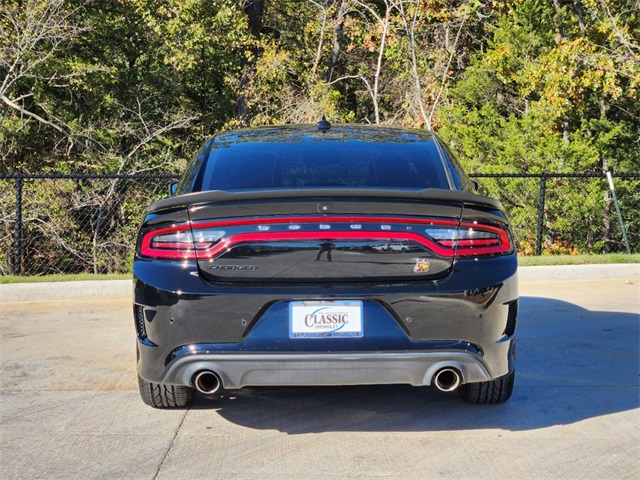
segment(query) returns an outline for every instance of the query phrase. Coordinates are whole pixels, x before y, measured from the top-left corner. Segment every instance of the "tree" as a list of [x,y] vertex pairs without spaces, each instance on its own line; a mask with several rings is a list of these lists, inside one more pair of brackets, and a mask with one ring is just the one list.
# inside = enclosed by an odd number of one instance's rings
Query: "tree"
[[[8,0],[5,4],[0,16],[0,94],[3,116],[0,138],[3,154],[3,168],[10,171],[21,168],[26,156],[22,149],[23,139],[30,138],[34,131],[42,128],[46,131],[51,131],[55,138],[61,137],[66,140],[68,149],[72,148],[76,139],[69,125],[55,114],[41,89],[43,85],[56,85],[66,82],[79,73],[71,71],[60,72],[51,66],[56,62],[56,56],[84,30],[75,20],[77,10],[70,7],[65,0]],[[11,132],[19,132],[23,135],[14,136]]]

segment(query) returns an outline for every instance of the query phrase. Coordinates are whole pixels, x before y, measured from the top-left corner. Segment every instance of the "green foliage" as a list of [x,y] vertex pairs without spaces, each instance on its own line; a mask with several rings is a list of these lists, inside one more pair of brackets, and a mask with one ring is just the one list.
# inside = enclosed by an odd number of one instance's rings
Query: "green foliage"
[[[203,142],[219,129],[251,125],[317,122],[323,114],[333,122],[377,122],[436,130],[452,147],[467,170],[488,173],[565,172],[640,171],[639,127],[640,123],[640,5],[624,0],[511,0],[507,1],[377,0],[255,0],[252,11],[249,1],[227,0],[5,0],[0,11],[0,172],[122,172],[181,171]],[[544,220],[549,236],[544,248],[559,250],[606,251],[620,248],[618,226],[610,222],[612,203],[594,188],[584,186],[584,202],[566,202],[562,185],[551,182]],[[537,189],[520,180],[524,199],[505,199],[524,251],[531,251],[531,219],[537,216]],[[633,239],[640,235],[638,190],[633,182],[622,182],[621,207]],[[68,218],[78,194],[66,191],[53,201],[46,222],[55,227],[74,221]],[[74,252],[58,253],[59,241],[46,236],[43,224],[32,231],[46,246],[41,262],[73,261]],[[98,260],[98,238],[75,231],[81,254],[93,256],[98,270],[112,269],[112,260]],[[108,223],[115,217],[104,208],[117,200],[109,188],[99,192],[100,204],[92,207],[92,219],[101,213]],[[586,219],[586,228],[569,239],[556,235],[575,219]],[[136,189],[118,209],[125,218],[135,217]],[[486,179],[485,188],[498,194],[500,182]],[[132,233],[120,223],[122,241]],[[3,196],[0,202],[4,211],[12,198]]]
[[[637,98],[640,72],[638,32],[640,28],[638,8],[627,10],[625,15],[612,16],[622,4],[604,1],[556,2],[562,7],[556,10],[553,2],[512,1],[509,9],[499,14],[485,49],[475,52],[468,67],[448,92],[446,105],[440,111],[442,122],[441,135],[460,151],[460,160],[468,170],[487,173],[510,172],[583,172],[598,173],[612,168],[616,171],[639,171],[638,126],[640,119],[640,103]],[[544,248],[553,253],[597,252],[621,250],[621,235],[617,223],[611,221],[612,199],[602,196],[603,187],[587,183],[578,201],[571,201],[562,182],[549,181],[543,222],[547,237]],[[530,198],[523,207],[510,209],[511,218],[519,228],[522,252],[532,252],[532,219],[537,217],[536,198]],[[624,206],[631,236],[637,235],[637,214]],[[636,195],[626,195],[625,202],[636,205]],[[570,239],[559,232],[574,231]]]

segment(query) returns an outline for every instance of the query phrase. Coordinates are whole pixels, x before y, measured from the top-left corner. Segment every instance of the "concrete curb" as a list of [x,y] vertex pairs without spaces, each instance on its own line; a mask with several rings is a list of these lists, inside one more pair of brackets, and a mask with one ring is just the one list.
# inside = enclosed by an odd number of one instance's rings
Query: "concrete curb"
[[592,264],[588,265],[539,266],[519,267],[519,281],[552,281],[575,280],[601,280],[617,278],[626,279],[636,282],[640,280],[640,264]]
[[[0,284],[0,302],[27,302],[89,298],[127,297],[132,295],[132,280],[106,280],[101,281],[42,282],[38,283],[10,284]],[[620,278],[640,283],[640,264],[598,264],[591,265],[545,266],[523,267],[519,268],[519,280],[529,282],[544,281],[589,280]]]
[[51,282],[4,284],[0,284],[0,301],[5,302],[27,302],[76,299],[83,298],[97,298],[126,297],[132,295],[132,280],[101,280],[99,281],[85,281]]

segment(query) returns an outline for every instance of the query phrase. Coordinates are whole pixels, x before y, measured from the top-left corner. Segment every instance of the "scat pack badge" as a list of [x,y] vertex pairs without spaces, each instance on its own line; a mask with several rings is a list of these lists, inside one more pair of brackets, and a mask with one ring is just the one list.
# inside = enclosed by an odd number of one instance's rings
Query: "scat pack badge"
[[416,263],[414,267],[414,273],[425,273],[429,271],[430,263],[428,259],[422,258],[416,258]]

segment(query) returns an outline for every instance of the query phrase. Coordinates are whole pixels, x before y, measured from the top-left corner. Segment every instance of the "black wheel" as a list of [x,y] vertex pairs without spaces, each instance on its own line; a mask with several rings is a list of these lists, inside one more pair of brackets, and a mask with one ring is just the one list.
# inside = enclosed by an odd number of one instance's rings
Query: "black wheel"
[[515,377],[515,371],[494,381],[472,383],[464,384],[458,388],[458,392],[461,399],[466,402],[484,404],[495,404],[504,402],[509,399],[512,395]]
[[140,394],[144,403],[155,408],[172,408],[188,406],[192,401],[194,397],[194,389],[186,386],[181,386],[151,383],[138,376],[138,381]]

